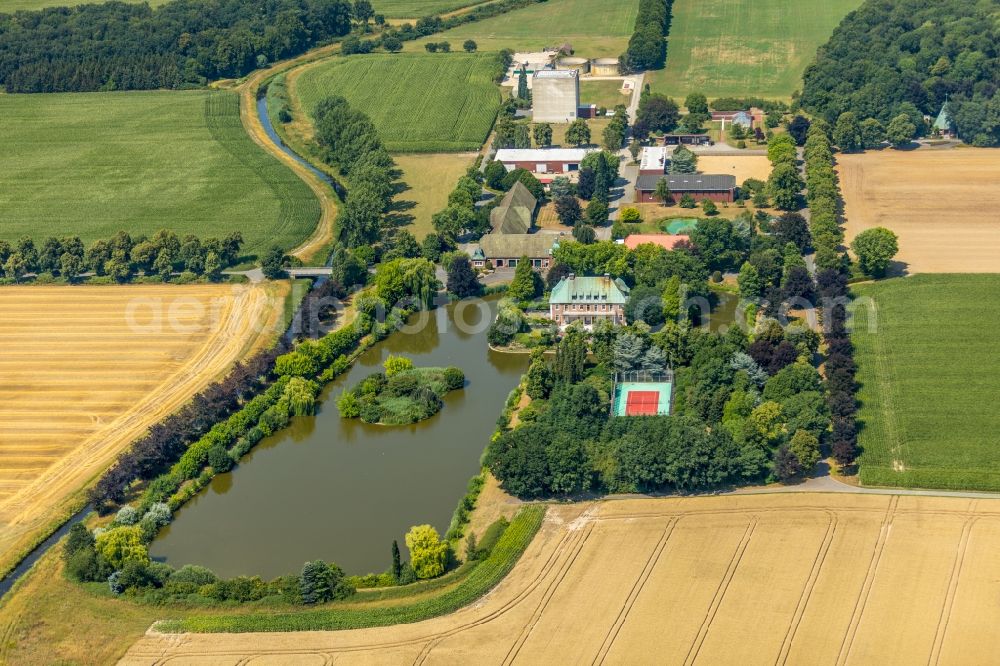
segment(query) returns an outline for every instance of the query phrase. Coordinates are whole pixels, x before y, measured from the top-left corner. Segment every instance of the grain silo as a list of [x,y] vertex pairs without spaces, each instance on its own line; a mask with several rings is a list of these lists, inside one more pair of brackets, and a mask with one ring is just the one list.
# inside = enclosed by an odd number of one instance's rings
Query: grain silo
[[619,60],[616,58],[598,58],[591,61],[591,74],[594,76],[620,76]]
[[568,56],[558,59],[556,65],[558,70],[576,70],[582,75],[587,74],[590,70],[590,61],[585,58]]
[[579,71],[574,70],[545,70],[535,72],[532,82],[532,120],[536,122],[551,122],[558,123],[571,122],[578,118],[579,98]]

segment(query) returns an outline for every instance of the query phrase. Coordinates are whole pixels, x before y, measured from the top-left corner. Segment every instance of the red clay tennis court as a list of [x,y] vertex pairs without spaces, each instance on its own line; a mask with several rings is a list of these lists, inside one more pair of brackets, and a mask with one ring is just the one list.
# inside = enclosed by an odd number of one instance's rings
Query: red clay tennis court
[[627,397],[625,413],[629,416],[646,415],[655,415],[658,413],[659,401],[660,396],[659,391],[639,391],[633,390],[628,392]]

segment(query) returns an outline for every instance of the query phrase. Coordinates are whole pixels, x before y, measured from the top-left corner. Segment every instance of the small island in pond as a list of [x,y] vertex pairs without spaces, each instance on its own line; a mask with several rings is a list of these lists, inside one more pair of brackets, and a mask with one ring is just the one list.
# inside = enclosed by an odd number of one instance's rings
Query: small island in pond
[[341,394],[337,402],[339,412],[342,418],[358,418],[367,423],[385,425],[407,425],[429,418],[441,410],[443,396],[450,391],[463,388],[465,381],[464,371],[455,367],[442,368],[438,367],[418,368],[414,367],[411,360],[403,357],[389,356],[384,365],[384,372],[373,373],[355,386]]

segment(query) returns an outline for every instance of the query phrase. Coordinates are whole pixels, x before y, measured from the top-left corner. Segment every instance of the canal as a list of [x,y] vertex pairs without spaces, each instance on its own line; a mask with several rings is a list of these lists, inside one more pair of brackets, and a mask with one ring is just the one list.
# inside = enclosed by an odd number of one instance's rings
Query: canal
[[[196,564],[208,567],[221,576],[258,575],[267,578],[299,571],[306,560],[321,559],[336,562],[351,574],[385,570],[390,565],[391,543],[396,538],[404,549],[403,536],[412,525],[430,523],[443,535],[469,479],[478,472],[480,459],[506,398],[528,365],[528,356],[493,352],[487,347],[486,330],[497,301],[491,298],[485,303],[461,302],[412,316],[406,327],[362,355],[350,371],[324,389],[318,414],[294,419],[290,427],[261,442],[232,472],[217,476],[207,488],[184,506],[151,546],[151,556],[172,565]],[[466,389],[448,394],[442,411],[427,421],[404,427],[375,426],[340,418],[334,403],[342,390],[378,370],[389,353],[407,356],[418,366],[458,366],[466,372]]]

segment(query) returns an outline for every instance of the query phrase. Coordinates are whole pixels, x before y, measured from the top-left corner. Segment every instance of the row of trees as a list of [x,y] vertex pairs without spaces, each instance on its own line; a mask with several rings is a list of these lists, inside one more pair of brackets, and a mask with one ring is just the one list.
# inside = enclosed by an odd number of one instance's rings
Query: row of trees
[[839,116],[833,129],[833,141],[841,151],[848,152],[881,148],[886,141],[897,149],[907,145],[917,136],[925,133],[925,123],[919,113],[914,114],[911,109],[910,113],[900,113],[891,119],[887,126],[876,118],[867,118],[859,122],[856,114],[850,111],[844,112]]
[[640,0],[637,12],[634,31],[630,38],[626,51],[619,59],[622,70],[628,72],[662,68],[665,64],[666,52],[666,37],[669,33],[671,21],[671,11],[673,0]]
[[165,281],[176,271],[208,276],[211,280],[220,278],[222,269],[237,262],[241,255],[243,240],[240,232],[233,232],[222,239],[214,238],[202,240],[190,234],[180,239],[174,231],[160,230],[151,239],[143,236],[134,239],[125,231],[120,232],[110,239],[100,239],[85,247],[79,237],[49,237],[38,247],[31,238],[24,237],[14,245],[0,239],[0,270],[7,279],[17,281],[29,274],[48,274],[72,281],[87,273],[109,277],[119,283],[127,282],[139,272],[146,276],[156,276]]
[[780,210],[789,211],[797,209],[800,204],[800,197],[804,184],[797,165],[797,153],[794,139],[788,134],[774,134],[768,143],[768,158],[772,165],[771,173],[768,178],[767,193],[776,208]]
[[[896,2],[870,0],[846,16],[827,44],[819,49],[816,62],[805,71],[801,106],[833,123],[845,112],[851,112],[861,122],[874,119],[887,128],[895,121],[893,129],[901,137],[906,126],[896,119],[905,114],[918,133],[924,129],[923,114],[935,116],[947,101],[951,118],[960,136],[968,142],[985,146],[1000,145],[1000,39],[1000,31],[995,22],[995,6],[975,0],[955,0],[944,3],[933,0],[903,0]],[[834,142],[844,148],[837,136]],[[877,129],[872,123],[870,133]]]
[[372,245],[382,238],[384,217],[392,202],[396,189],[394,185],[400,174],[372,122],[364,113],[352,108],[343,96],[332,96],[321,100],[314,112],[315,139],[321,150],[321,157],[327,163],[336,167],[349,183],[345,204],[337,222],[338,242],[349,248]]

